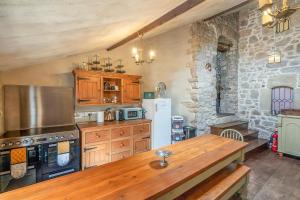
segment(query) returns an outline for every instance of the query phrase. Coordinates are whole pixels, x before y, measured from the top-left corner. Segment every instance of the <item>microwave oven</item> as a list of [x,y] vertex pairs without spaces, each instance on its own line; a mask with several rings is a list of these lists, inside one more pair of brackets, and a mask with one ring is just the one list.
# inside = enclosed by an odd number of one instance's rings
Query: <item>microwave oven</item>
[[141,119],[142,119],[143,113],[143,112],[142,108],[136,107],[132,108],[124,108],[120,109],[123,111],[123,119],[126,120]]

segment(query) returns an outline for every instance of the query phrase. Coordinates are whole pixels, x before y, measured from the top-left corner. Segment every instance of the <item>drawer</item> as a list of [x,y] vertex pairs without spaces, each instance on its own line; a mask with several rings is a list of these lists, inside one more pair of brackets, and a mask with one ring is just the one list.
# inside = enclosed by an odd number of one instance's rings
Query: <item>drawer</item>
[[115,141],[111,143],[112,153],[117,153],[125,151],[130,150],[131,146],[131,140],[129,139],[124,139],[126,140]]
[[112,129],[111,133],[111,137],[112,139],[116,139],[124,137],[130,137],[131,133],[130,135],[131,128],[129,127],[119,127],[121,128],[116,128]]
[[115,161],[127,158],[131,156],[131,151],[126,151],[124,152],[113,154],[111,160],[114,161]]
[[150,134],[150,124],[143,124],[139,125],[133,126],[133,133],[134,135],[141,134]]
[[99,130],[101,131],[97,131],[89,132],[85,133],[85,144],[95,143],[98,142],[110,140],[109,139],[110,130]]

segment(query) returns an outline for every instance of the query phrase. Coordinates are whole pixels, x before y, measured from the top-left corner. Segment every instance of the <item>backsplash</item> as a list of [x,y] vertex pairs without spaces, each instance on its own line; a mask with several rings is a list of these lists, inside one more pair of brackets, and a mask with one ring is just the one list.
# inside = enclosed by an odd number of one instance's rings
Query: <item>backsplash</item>
[[75,123],[84,122],[96,121],[97,112],[75,112],[74,119],[75,117]]
[[96,121],[97,116],[97,112],[100,111],[104,111],[109,108],[115,109],[116,110],[120,108],[133,107],[141,107],[140,105],[136,105],[132,104],[134,105],[125,105],[127,106],[121,105],[117,105],[112,107],[110,106],[92,107],[76,107],[76,110],[74,115],[75,121],[75,123],[86,122]]

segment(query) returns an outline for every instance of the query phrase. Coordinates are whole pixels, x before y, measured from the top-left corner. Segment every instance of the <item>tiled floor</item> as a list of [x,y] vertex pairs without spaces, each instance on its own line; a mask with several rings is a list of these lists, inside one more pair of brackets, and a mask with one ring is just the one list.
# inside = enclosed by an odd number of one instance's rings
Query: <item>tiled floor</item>
[[277,155],[268,150],[257,154],[248,159],[245,164],[251,168],[250,179],[248,187],[248,200],[300,200],[300,160],[284,157],[281,161]]

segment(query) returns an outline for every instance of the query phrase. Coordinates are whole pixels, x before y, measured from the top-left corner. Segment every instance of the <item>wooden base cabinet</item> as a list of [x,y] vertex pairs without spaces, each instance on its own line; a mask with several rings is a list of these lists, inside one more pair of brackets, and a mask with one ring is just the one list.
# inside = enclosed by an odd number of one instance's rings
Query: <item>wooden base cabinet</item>
[[300,157],[300,116],[284,115],[279,115],[278,130],[278,152],[295,156]]
[[122,159],[127,158],[133,155],[151,150],[151,122],[148,120],[137,120],[136,123],[125,124],[121,126],[110,126],[109,128],[105,125],[97,127],[86,128],[81,132],[82,136],[82,168],[83,170],[88,168],[97,166]]
[[149,138],[139,139],[134,139],[134,146],[133,149],[134,147],[133,151],[134,149],[134,154],[145,152],[150,150],[150,136]]
[[109,162],[110,160],[110,153],[109,148],[110,150],[109,143],[107,142],[93,146],[86,147],[84,148],[84,152],[85,156],[84,163],[85,168],[88,168],[104,164]]

